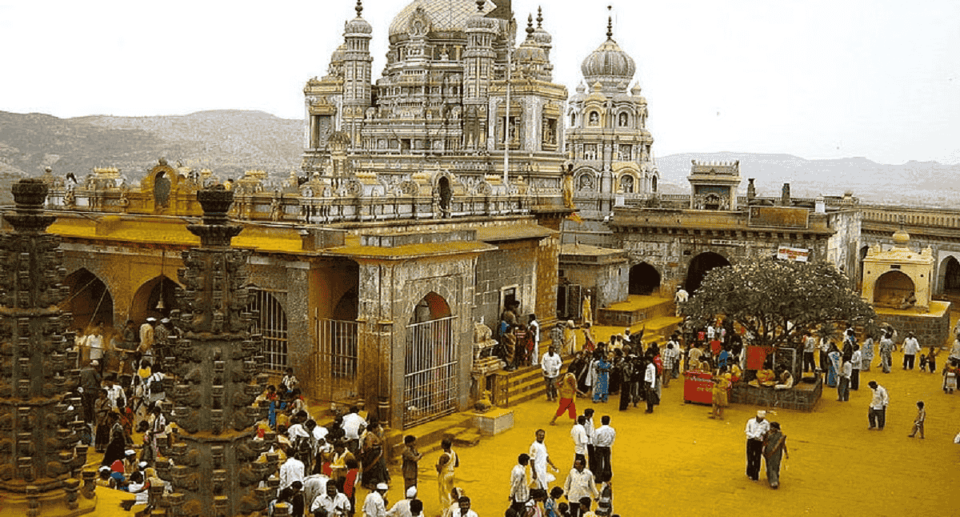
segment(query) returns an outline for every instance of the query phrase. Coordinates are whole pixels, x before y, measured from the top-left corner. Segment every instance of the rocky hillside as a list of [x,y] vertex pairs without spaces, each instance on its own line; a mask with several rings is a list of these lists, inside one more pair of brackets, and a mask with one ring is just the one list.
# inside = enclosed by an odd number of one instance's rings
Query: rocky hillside
[[[40,175],[48,165],[61,175],[72,172],[78,177],[85,176],[95,167],[119,167],[133,184],[163,156],[170,162],[198,168],[209,168],[222,177],[231,177],[249,169],[262,169],[276,177],[284,177],[299,166],[303,140],[303,121],[281,119],[262,111],[201,111],[183,116],[141,117],[92,116],[64,119],[42,114],[17,114],[0,111],[0,203],[9,203],[9,183],[20,177]],[[690,191],[687,181],[691,160],[740,161],[744,179],[741,189],[745,193],[747,178],[755,178],[759,196],[779,196],[782,184],[789,181],[793,196],[841,195],[848,190],[867,203],[938,206],[952,208],[959,207],[960,165],[945,165],[934,162],[910,162],[900,165],[879,164],[863,158],[809,160],[785,154],[757,154],[729,152],[676,154],[658,158],[664,193],[682,193]]]

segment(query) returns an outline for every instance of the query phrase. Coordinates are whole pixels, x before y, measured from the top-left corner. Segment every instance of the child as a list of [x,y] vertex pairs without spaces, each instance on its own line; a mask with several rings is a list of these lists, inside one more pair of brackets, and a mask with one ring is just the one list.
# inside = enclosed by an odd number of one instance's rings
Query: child
[[560,517],[558,504],[563,504],[558,502],[560,497],[563,496],[564,492],[563,488],[556,486],[551,489],[548,497],[545,501],[543,506],[547,517]]
[[911,434],[908,436],[912,438],[919,432],[921,439],[924,439],[924,423],[926,414],[923,401],[918,401],[917,403],[918,413],[915,420]]
[[298,380],[294,374],[294,370],[291,366],[286,368],[286,373],[282,379],[281,383],[291,390],[298,388],[299,384]]
[[[929,373],[935,373],[936,367],[936,357],[935,352],[936,348],[932,346],[928,353],[927,358],[927,364]],[[921,368],[922,371],[922,365]]]

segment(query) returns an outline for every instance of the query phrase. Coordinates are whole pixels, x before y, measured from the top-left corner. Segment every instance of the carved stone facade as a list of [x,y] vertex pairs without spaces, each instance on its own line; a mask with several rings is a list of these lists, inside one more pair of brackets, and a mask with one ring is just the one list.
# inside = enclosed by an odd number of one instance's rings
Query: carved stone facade
[[255,440],[254,424],[266,416],[266,408],[252,405],[267,384],[267,375],[261,373],[261,335],[252,332],[252,316],[247,310],[250,301],[245,270],[249,252],[230,248],[231,241],[243,228],[228,221],[227,213],[232,203],[232,193],[221,188],[198,191],[198,199],[204,210],[203,223],[188,226],[189,231],[200,238],[202,246],[183,252],[184,267],[178,274],[184,289],[178,291],[178,309],[170,315],[184,332],[174,349],[173,375],[164,380],[172,420],[181,430],[177,443],[167,452],[175,466],[158,461],[158,475],[173,486],[173,493],[167,496],[171,514],[178,516],[223,516],[246,515],[264,510],[276,494],[275,486],[258,487],[279,467],[276,454],[263,455],[276,437],[270,433],[265,440]]
[[40,179],[25,179],[12,187],[17,211],[3,214],[4,219],[14,230],[0,236],[0,385],[0,495],[3,513],[30,516],[73,516],[95,511],[94,471],[82,472],[85,485],[81,496],[81,470],[86,461],[87,446],[78,446],[78,431],[87,425],[80,419],[81,400],[67,395],[78,385],[77,352],[68,351],[70,316],[59,309],[58,304],[68,297],[71,291],[60,283],[65,275],[59,236],[45,233],[56,217],[42,213],[48,187]]

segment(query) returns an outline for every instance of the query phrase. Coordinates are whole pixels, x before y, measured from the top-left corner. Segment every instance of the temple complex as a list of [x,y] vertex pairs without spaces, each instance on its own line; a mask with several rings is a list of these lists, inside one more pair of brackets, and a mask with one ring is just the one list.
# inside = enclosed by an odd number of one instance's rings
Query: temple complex
[[[486,366],[475,365],[474,336],[494,329],[508,307],[523,322],[536,313],[544,336],[559,318],[581,320],[586,299],[600,321],[635,324],[634,316],[609,310],[633,294],[656,294],[670,301],[678,286],[692,293],[710,268],[769,256],[831,262],[858,287],[869,246],[891,247],[890,207],[863,207],[853,195],[793,198],[786,184],[777,197],[758,197],[752,177],[744,188],[739,162],[692,162],[689,178],[691,195],[663,195],[648,120],[648,105],[636,81],[637,62],[615,41],[611,24],[595,28],[600,45],[582,57],[583,80],[569,99],[566,87],[553,82],[553,45],[548,18],[529,12],[518,36],[509,1],[414,0],[400,10],[388,28],[372,28],[359,1],[324,74],[308,80],[304,88],[304,146],[301,171],[276,179],[252,169],[235,181],[160,159],[130,185],[116,168],[97,168],[75,186],[60,179],[67,171],[49,171],[41,179],[50,188],[45,207],[58,216],[49,230],[62,236],[63,265],[71,295],[60,305],[74,316],[69,329],[83,333],[102,323],[109,342],[126,324],[138,326],[148,318],[192,321],[178,292],[206,277],[203,235],[189,230],[208,224],[198,193],[220,184],[233,198],[226,215],[238,229],[228,246],[244,250],[245,277],[232,280],[250,293],[230,299],[233,311],[243,304],[251,327],[234,331],[225,312],[203,324],[259,337],[264,373],[277,376],[291,366],[312,398],[340,404],[362,404],[394,429],[409,428],[470,407],[486,391],[495,391]],[[960,248],[952,236],[960,226],[960,213],[899,208],[912,235],[932,250],[931,297],[960,291]],[[221,405],[247,399],[246,387],[187,383],[170,390],[221,392]],[[386,29],[390,47],[381,78],[374,82],[369,40]],[[214,358],[199,330],[198,337],[176,345],[202,362],[228,361]],[[674,309],[664,306],[652,312],[663,318],[664,332],[676,323]],[[229,414],[222,419],[196,423],[198,429],[229,428]],[[209,455],[217,444],[198,441],[191,446]],[[256,386],[258,374],[244,369],[244,386]],[[247,356],[223,367],[246,368]],[[198,408],[180,405],[177,415],[189,415]],[[228,263],[240,259],[228,253],[217,259]]]

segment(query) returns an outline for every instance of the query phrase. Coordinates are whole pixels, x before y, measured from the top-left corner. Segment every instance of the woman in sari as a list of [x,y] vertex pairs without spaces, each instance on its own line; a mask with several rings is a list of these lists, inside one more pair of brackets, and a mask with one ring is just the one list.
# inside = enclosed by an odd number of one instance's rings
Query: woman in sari
[[583,393],[587,393],[587,383],[586,385],[587,372],[590,366],[590,363],[586,356],[585,352],[581,351],[575,357],[568,367],[569,372],[573,373],[577,383],[577,391]]
[[777,489],[779,486],[779,474],[782,457],[785,456],[788,460],[789,456],[785,441],[786,437],[781,431],[779,422],[771,422],[769,430],[764,438],[762,453],[765,461],[768,482],[772,488]]
[[363,440],[361,458],[362,468],[362,486],[372,491],[380,483],[389,483],[390,477],[386,467],[385,457],[383,453],[384,446],[383,431],[376,416],[370,416],[369,424]]
[[872,335],[869,335],[866,339],[861,350],[861,371],[870,371],[870,367],[873,359],[874,359],[874,339]]
[[504,352],[504,356],[503,358],[506,364],[505,369],[509,371],[516,368],[516,352],[517,344],[516,337],[512,328],[508,328],[507,332],[502,335],[502,343]]
[[591,331],[592,323],[586,322],[583,329],[584,339],[584,343],[583,350],[589,353],[593,353],[596,347],[595,343],[596,343]]
[[839,380],[839,375],[841,364],[840,360],[841,356],[836,344],[831,343],[828,355],[828,361],[829,367],[827,377],[827,385],[830,387],[837,387]]
[[452,449],[452,441],[445,437],[441,442],[441,447],[443,451],[438,459],[436,467],[438,474],[438,487],[440,503],[440,507],[445,515],[448,513],[448,509],[456,502],[454,498],[454,476],[455,470],[459,465],[459,460],[457,455]]
[[723,414],[724,408],[728,406],[728,390],[731,385],[731,374],[727,372],[726,367],[722,367],[713,378],[714,385],[712,393],[712,411],[709,418],[718,419],[723,419]]
[[608,398],[609,374],[612,365],[606,360],[606,354],[602,351],[596,352],[596,359],[593,364],[594,371],[593,394],[593,402],[607,402]]

